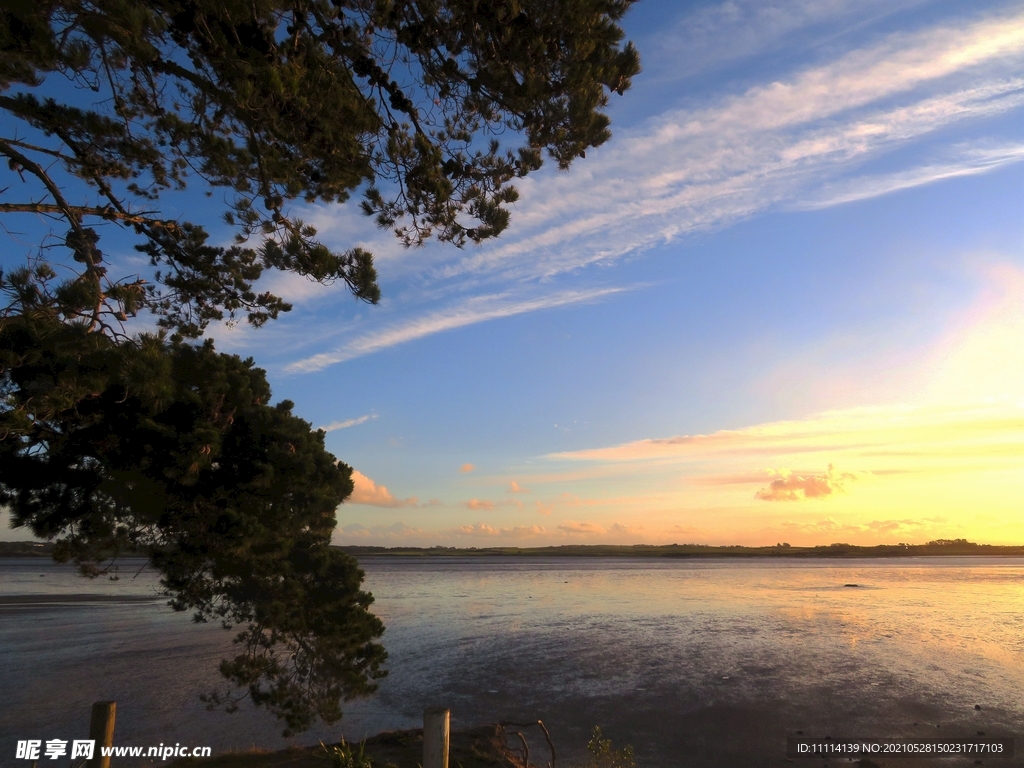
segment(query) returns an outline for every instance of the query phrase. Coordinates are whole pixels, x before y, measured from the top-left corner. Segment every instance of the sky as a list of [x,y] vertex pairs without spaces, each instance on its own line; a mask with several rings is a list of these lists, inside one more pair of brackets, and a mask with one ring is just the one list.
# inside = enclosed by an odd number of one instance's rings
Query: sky
[[498,240],[460,250],[436,244],[407,250],[350,206],[310,206],[298,212],[332,248],[366,247],[375,254],[384,298],[376,308],[355,302],[340,285],[327,289],[295,276],[270,276],[266,286],[296,304],[295,311],[263,328],[217,328],[217,349],[252,357],[267,370],[276,398],[296,401],[295,413],[326,431],[327,448],[354,469],[355,494],[339,508],[335,543],[395,546],[531,546],[586,543],[827,544],[919,543],[942,537],[1024,545],[1024,102],[1024,8],[1019,3],[910,0],[731,0],[725,3],[640,1],[623,21],[645,67],[625,96],[611,98],[612,139],[561,173],[551,163],[522,182],[510,227]]

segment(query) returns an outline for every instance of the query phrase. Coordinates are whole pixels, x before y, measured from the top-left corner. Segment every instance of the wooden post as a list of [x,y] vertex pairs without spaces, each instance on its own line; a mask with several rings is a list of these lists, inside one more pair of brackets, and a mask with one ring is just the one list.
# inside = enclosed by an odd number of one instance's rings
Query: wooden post
[[103,756],[101,748],[112,746],[115,725],[116,707],[116,702],[112,701],[95,702],[92,707],[89,738],[95,742],[93,758],[88,763],[88,768],[110,768],[110,756]]
[[449,756],[450,716],[450,710],[446,708],[436,707],[426,709],[424,713],[423,742],[423,763],[422,768],[448,768]]

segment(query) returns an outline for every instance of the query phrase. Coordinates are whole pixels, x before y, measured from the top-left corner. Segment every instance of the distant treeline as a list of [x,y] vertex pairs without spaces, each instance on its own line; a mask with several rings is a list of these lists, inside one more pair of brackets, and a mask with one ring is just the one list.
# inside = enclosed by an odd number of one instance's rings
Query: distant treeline
[[0,557],[51,557],[53,550],[53,544],[48,542],[0,542]]
[[[422,557],[544,556],[553,557],[645,557],[656,558],[731,557],[844,558],[983,555],[990,556],[1024,556],[1024,546],[1010,546],[979,544],[962,539],[950,540],[943,539],[921,544],[905,544],[862,546],[840,543],[810,547],[791,546],[785,543],[765,547],[720,546],[693,544],[647,545],[571,545],[525,548],[515,547],[460,548],[437,546],[428,548],[408,547],[343,546],[337,548],[356,557],[379,555]],[[51,557],[54,545],[47,542],[0,542],[0,557]]]
[[862,546],[840,543],[810,547],[798,547],[784,543],[765,547],[717,546],[694,544],[649,545],[570,545],[526,548],[514,547],[461,548],[436,546],[428,548],[404,547],[342,546],[343,551],[357,557],[380,555],[420,557],[456,556],[462,557],[501,556],[689,558],[712,557],[855,558],[986,555],[991,556],[1024,556],[1024,546],[1007,546],[979,544],[962,539],[950,540],[943,539],[921,544],[905,544]]
[[[54,547],[53,542],[24,541],[6,542],[0,541],[0,557],[53,557]],[[128,548],[124,548],[119,555],[119,558],[145,557],[144,552]]]

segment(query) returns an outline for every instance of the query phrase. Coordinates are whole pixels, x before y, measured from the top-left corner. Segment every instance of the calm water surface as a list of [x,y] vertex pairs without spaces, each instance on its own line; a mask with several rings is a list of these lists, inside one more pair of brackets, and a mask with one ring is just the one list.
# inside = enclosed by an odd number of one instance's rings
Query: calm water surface
[[[793,734],[894,738],[1024,734],[1024,558],[966,558],[842,561],[531,559],[429,559],[373,558],[363,562],[376,611],[385,622],[390,674],[373,698],[351,703],[341,724],[302,735],[297,742],[359,738],[385,729],[417,727],[425,705],[450,706],[454,727],[507,719],[543,718],[568,757],[579,756],[592,726],[598,724],[618,743],[632,742],[641,765],[785,765],[784,739]],[[117,744],[141,745],[179,742],[225,748],[285,746],[279,726],[262,712],[208,713],[196,697],[216,680],[216,664],[231,651],[230,633],[167,610],[151,574],[88,582],[61,565],[34,559],[0,559],[0,765],[13,764],[15,739],[83,738],[93,700],[118,701]],[[1015,759],[994,761],[1000,766],[1024,765],[1024,740]]]

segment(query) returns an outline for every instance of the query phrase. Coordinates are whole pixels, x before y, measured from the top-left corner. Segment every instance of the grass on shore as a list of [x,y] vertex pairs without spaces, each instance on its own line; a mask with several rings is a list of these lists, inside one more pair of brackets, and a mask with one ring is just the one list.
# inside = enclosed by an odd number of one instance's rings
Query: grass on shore
[[[258,750],[226,753],[203,759],[185,758],[170,763],[170,768],[334,768],[328,754],[320,744],[312,747],[295,747],[275,752]],[[451,733],[449,766],[456,768],[521,768],[505,744],[505,737],[499,725],[489,725]],[[418,768],[422,762],[423,746],[422,729],[385,732],[361,742],[366,756],[375,768]]]
[[[185,758],[174,761],[168,768],[421,768],[423,749],[422,729],[384,732],[357,744],[320,745],[302,748],[295,747],[277,752],[258,750],[226,753],[205,759]],[[519,740],[515,729],[506,730],[497,724],[450,732],[449,768],[542,768],[549,765],[547,747],[535,744],[533,754],[524,753],[518,746],[524,742]],[[595,727],[588,747],[589,759],[582,768],[636,768],[632,747],[615,748],[610,739],[604,739],[600,728]]]

